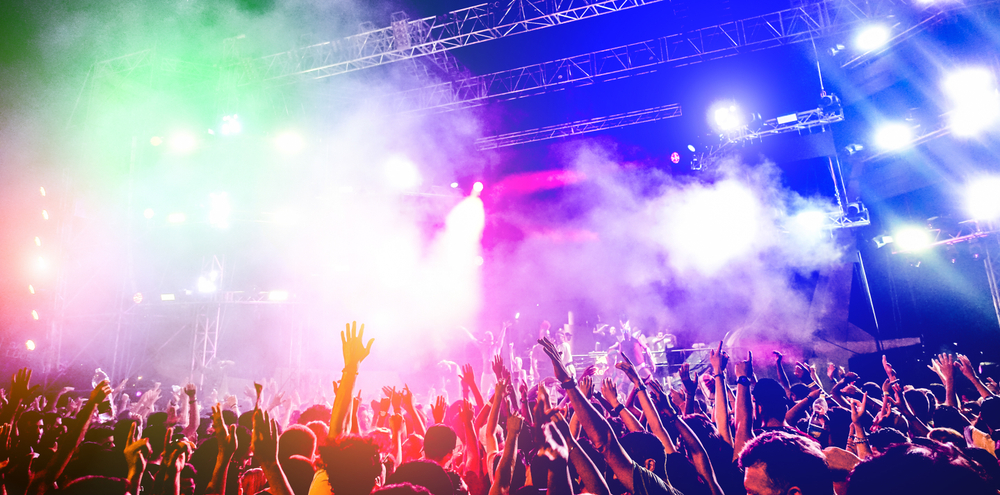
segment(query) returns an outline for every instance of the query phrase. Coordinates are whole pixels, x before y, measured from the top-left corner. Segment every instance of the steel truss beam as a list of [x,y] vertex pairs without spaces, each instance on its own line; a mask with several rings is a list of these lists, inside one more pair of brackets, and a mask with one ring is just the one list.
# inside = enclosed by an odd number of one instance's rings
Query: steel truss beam
[[[446,111],[482,105],[489,99],[505,100],[543,93],[559,87],[584,85],[664,68],[677,67],[800,42],[852,29],[862,23],[889,16],[900,2],[889,0],[870,2],[847,0],[822,0],[785,10],[622,46],[401,92],[385,96],[386,104],[395,111],[414,111],[434,109]],[[928,16],[936,16],[937,10]]]
[[661,0],[506,0],[502,2],[490,2],[436,16],[413,20],[393,22],[391,26],[366,32],[339,40],[321,43],[256,59],[246,66],[239,79],[240,86],[263,81],[277,81],[299,77],[317,79],[402,60],[441,53],[452,49],[555,26],[657,2]]
[[546,140],[578,135],[599,131],[682,116],[681,107],[676,103],[642,110],[600,117],[522,131],[503,134],[477,139],[476,145],[479,150],[487,150]]

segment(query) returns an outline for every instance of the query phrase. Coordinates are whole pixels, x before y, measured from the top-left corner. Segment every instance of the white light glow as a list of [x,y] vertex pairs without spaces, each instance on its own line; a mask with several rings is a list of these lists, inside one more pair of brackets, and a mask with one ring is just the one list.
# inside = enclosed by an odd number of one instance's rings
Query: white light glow
[[208,220],[209,224],[218,228],[227,228],[229,224],[228,222],[231,211],[231,207],[227,192],[218,192],[209,194],[210,206]]
[[193,135],[187,132],[179,132],[170,137],[170,146],[175,152],[182,153],[186,153],[194,150],[197,145],[197,140]]
[[154,217],[155,213],[153,209],[149,208],[148,208],[144,210],[143,214],[146,219],[150,219]]
[[891,123],[883,125],[877,129],[875,136],[875,141],[878,147],[886,151],[896,150],[904,147],[912,141],[912,130],[908,125],[901,123]]
[[36,344],[32,339],[31,341],[30,339],[26,341],[25,346],[28,351],[34,351],[36,348]]
[[393,156],[386,161],[383,167],[383,173],[389,184],[393,188],[399,190],[407,190],[412,189],[420,185],[422,179],[416,165],[407,158],[400,156]]
[[166,220],[170,223],[182,223],[186,221],[186,215],[181,212],[176,212],[168,215]]
[[474,194],[478,195],[480,193],[484,190],[484,185],[482,182],[478,181],[473,184],[473,188],[472,189]]
[[949,116],[951,130],[957,136],[974,136],[992,127],[1000,118],[1000,94],[993,73],[986,68],[968,68],[954,72],[946,78],[943,84],[943,90],[952,102],[952,107]]
[[33,320],[39,320],[39,315],[37,311],[36,310],[32,310],[31,313]]
[[797,230],[804,232],[811,233],[822,231],[826,224],[827,214],[822,211],[816,210],[808,210],[799,213],[793,217],[794,227]]
[[898,247],[900,251],[920,251],[929,247],[933,240],[929,231],[924,228],[910,227],[912,228],[906,228],[898,232],[893,236],[894,242]]
[[173,294],[161,294],[161,301],[174,301],[175,299],[175,295]]
[[268,300],[273,301],[284,301],[288,300],[289,295],[287,291],[281,290],[273,290],[268,293]]
[[883,47],[889,40],[891,36],[891,31],[885,26],[876,24],[867,26],[860,31],[855,39],[855,44],[858,49],[866,52]]
[[967,209],[974,219],[985,220],[997,219],[1000,218],[1000,177],[988,177],[976,180],[972,182],[967,186],[966,193],[966,201]]
[[28,289],[29,287],[29,293],[31,294],[35,294],[35,290],[33,286],[34,285],[29,284]]
[[450,184],[451,189],[452,188],[458,188],[460,183],[454,182]]
[[237,114],[232,115],[223,117],[223,122],[221,126],[221,133],[224,135],[232,135],[240,133],[242,130],[242,126]]
[[40,193],[42,197],[46,196],[46,191],[44,187],[42,185],[40,188]]
[[743,120],[739,114],[739,110],[737,106],[731,104],[722,106],[716,107],[713,112],[714,123],[717,128],[722,131],[729,131],[734,130],[743,125]]
[[302,136],[295,132],[291,131],[286,131],[277,135],[274,141],[276,148],[280,151],[287,154],[295,154],[302,150],[305,144]]
[[215,283],[205,277],[199,277],[197,284],[197,290],[202,293],[211,293],[216,291],[217,287]]
[[48,220],[49,219],[49,215],[47,211],[48,210],[42,210],[42,216],[44,220]]
[[35,244],[40,247],[41,246],[41,242],[40,237],[36,236],[34,239]]

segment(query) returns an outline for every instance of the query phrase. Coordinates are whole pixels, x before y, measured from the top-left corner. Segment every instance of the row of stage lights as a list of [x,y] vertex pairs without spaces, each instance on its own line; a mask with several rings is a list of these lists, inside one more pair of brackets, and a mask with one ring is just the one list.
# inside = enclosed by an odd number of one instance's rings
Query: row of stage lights
[[[38,271],[43,272],[47,270],[49,265],[42,253],[42,239],[40,235],[34,237],[33,242],[35,246],[37,255],[37,265]],[[32,298],[32,304],[33,308],[30,314],[33,321],[39,321],[42,317],[39,311],[38,294],[34,283],[29,283],[27,289]],[[41,217],[43,222],[48,222],[51,217],[46,204],[48,196],[48,194],[44,186],[39,186],[39,195],[43,198],[42,202]],[[25,343],[26,350],[33,351],[37,348],[34,340],[28,339]]]
[[[181,130],[173,133],[165,140],[160,136],[154,136],[150,138],[150,144],[155,147],[162,146],[165,142],[173,152],[179,154],[187,154],[196,150],[202,143],[195,133]],[[276,133],[270,140],[276,150],[285,154],[292,155],[299,153],[305,146],[305,139],[298,133],[292,130],[287,130]],[[219,134],[226,136],[234,136],[242,133],[243,125],[237,113],[229,116],[224,116],[219,127]],[[208,129],[206,134],[214,136],[217,132],[213,129]]]
[[[965,208],[972,221],[979,222],[989,225],[993,222],[1000,221],[1000,176],[992,176],[976,179],[965,186]],[[933,232],[926,227],[911,226],[899,228],[893,235],[878,236],[874,240],[876,244],[880,248],[888,244],[894,244],[894,252],[907,253],[921,252],[933,246],[937,243]],[[975,233],[979,234],[983,233],[980,224]]]

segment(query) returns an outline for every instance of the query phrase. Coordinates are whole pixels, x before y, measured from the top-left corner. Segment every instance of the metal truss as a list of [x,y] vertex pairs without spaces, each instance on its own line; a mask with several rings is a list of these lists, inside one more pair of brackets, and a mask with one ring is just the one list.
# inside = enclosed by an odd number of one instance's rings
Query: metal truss
[[479,150],[487,150],[546,140],[578,135],[599,131],[682,116],[680,104],[670,104],[642,110],[582,120],[550,126],[481,138],[476,140],[476,145]]
[[454,110],[483,104],[489,99],[512,99],[545,92],[559,87],[586,85],[664,68],[677,67],[805,41],[854,28],[860,23],[889,16],[897,2],[883,1],[870,3],[841,0],[823,0],[767,14],[640,42],[579,55],[392,94],[386,97],[387,105],[396,111],[437,110]]
[[316,79],[407,59],[434,54],[461,47],[546,28],[661,1],[656,0],[506,0],[501,2],[490,2],[436,16],[419,19],[393,22],[391,26],[372,30],[338,40],[321,43],[257,59],[247,66],[239,79],[240,85],[297,78]]

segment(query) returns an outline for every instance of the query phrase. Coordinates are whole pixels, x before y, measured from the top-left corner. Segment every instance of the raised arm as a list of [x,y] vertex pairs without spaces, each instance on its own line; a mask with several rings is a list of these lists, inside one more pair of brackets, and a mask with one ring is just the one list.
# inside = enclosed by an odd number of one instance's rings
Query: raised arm
[[650,400],[647,390],[645,385],[639,377],[632,363],[624,353],[621,353],[622,360],[617,363],[616,367],[624,372],[626,376],[633,384],[637,391],[637,395],[645,418],[652,434],[659,440],[668,454],[676,452],[675,448],[672,441],[663,426],[658,412]]
[[182,432],[188,439],[197,439],[197,434],[200,423],[199,409],[196,397],[197,393],[197,389],[194,384],[189,383],[183,389],[188,401],[188,418],[187,425]]
[[736,405],[736,429],[734,441],[734,460],[736,460],[743,448],[749,441],[752,435],[751,424],[753,419],[752,414],[752,402],[749,376],[753,374],[752,367],[752,354],[748,352],[748,359],[745,361],[740,361],[736,363],[735,371],[737,378]]
[[346,429],[346,421],[352,406],[352,398],[358,372],[359,364],[369,355],[374,339],[370,339],[365,345],[364,340],[364,323],[358,331],[356,322],[346,325],[346,332],[341,332],[344,362],[342,376],[332,408],[331,420],[328,438],[331,442],[341,437]]
[[[601,394],[611,407],[610,414],[621,418],[629,432],[640,432],[645,430],[636,417],[620,402],[614,381],[609,377],[605,377],[602,383]],[[580,415],[574,415],[575,419]]]
[[482,408],[485,404],[483,397],[477,384],[475,374],[471,364],[467,364],[462,367],[460,378],[462,383],[470,389],[475,401],[477,408]]
[[494,480],[488,495],[500,495],[509,493],[514,461],[514,455],[517,449],[518,434],[522,424],[522,419],[518,414],[514,413],[507,417],[507,434],[502,455],[494,476]]
[[710,350],[710,363],[712,367],[713,382],[715,386],[715,395],[716,399],[714,405],[713,418],[720,436],[729,444],[733,445],[733,436],[730,425],[729,418],[729,406],[727,386],[725,382],[725,374],[729,359],[729,354],[721,350],[722,343],[720,340],[720,345],[718,350],[714,349]]
[[256,409],[253,416],[252,447],[255,459],[259,461],[269,485],[269,490],[272,495],[293,495],[288,481],[277,459],[278,439],[277,423],[266,412]]
[[957,358],[957,365],[963,374],[975,387],[982,398],[985,399],[995,396],[994,395],[979,378],[974,367],[967,356],[958,353]]
[[236,425],[226,425],[221,406],[217,403],[212,409],[212,418],[214,433],[218,443],[218,453],[211,479],[206,489],[206,495],[224,495],[226,491],[226,480],[229,466],[232,458],[238,447],[238,438],[236,434]]
[[790,397],[791,395],[790,383],[787,375],[783,367],[783,354],[776,350],[772,352],[775,356],[778,381],[780,385],[784,388],[786,395]]
[[422,436],[426,434],[426,430],[422,416],[417,412],[413,402],[413,394],[405,383],[402,390],[400,393],[402,406],[408,417],[411,418],[413,432]]
[[573,407],[579,417],[584,430],[596,449],[603,453],[606,461],[628,492],[634,493],[633,478],[633,462],[619,442],[611,427],[605,419],[583,395],[577,385],[575,380],[566,369],[553,343],[549,340],[544,338],[539,341],[553,365],[556,378],[567,392]]

